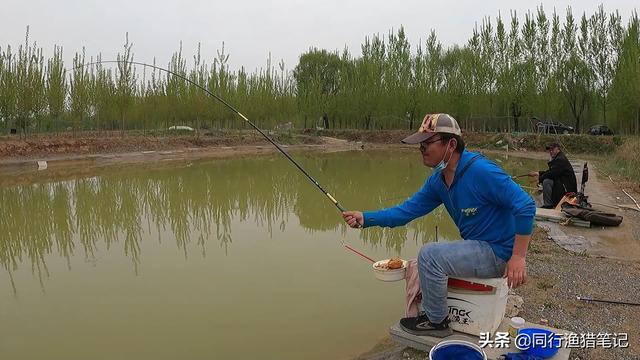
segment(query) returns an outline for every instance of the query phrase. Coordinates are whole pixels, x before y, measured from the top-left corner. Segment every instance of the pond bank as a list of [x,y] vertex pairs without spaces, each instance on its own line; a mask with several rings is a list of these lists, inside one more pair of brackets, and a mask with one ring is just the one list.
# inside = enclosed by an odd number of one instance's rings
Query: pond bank
[[[260,145],[269,143],[254,130],[213,130],[197,134],[181,132],[151,131],[144,132],[136,131],[110,131],[31,135],[26,138],[21,138],[16,135],[0,136],[0,159],[18,159],[41,158],[63,155],[78,155],[148,151],[173,150],[191,148],[205,148],[225,146]],[[570,153],[591,154],[607,154],[615,151],[630,138],[604,136],[490,133],[465,132],[464,139],[469,147],[491,150],[504,148],[507,144],[510,150],[541,151],[549,141],[560,141]],[[279,144],[294,145],[311,144],[320,145],[325,144],[327,138],[370,144],[399,144],[401,139],[410,134],[411,130],[372,130],[338,129],[317,130],[306,129],[286,131],[264,131]]]
[[[0,185],[12,185],[27,184],[44,177],[50,180],[65,180],[80,176],[93,174],[96,170],[106,168],[116,171],[134,167],[162,168],[164,166],[174,166],[178,163],[183,162],[187,165],[191,161],[221,158],[250,156],[277,152],[276,148],[262,139],[255,138],[247,144],[238,141],[238,145],[213,144],[197,147],[192,146],[177,139],[177,143],[171,142],[170,146],[166,147],[154,142],[159,148],[155,150],[143,150],[116,152],[99,152],[75,153],[71,152],[53,153],[30,152],[30,156],[0,157],[0,170],[3,175],[0,179]],[[355,149],[359,149],[361,145],[344,140],[329,138],[319,138],[311,143],[290,145],[282,144],[282,148],[288,152],[312,151],[325,152],[343,151]],[[47,168],[45,172],[38,171],[38,161],[47,161]],[[228,140],[229,144],[240,140]]]

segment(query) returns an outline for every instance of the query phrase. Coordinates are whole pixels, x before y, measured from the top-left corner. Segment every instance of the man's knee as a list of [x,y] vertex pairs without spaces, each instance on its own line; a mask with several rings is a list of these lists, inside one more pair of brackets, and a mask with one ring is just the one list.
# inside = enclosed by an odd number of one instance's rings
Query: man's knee
[[550,179],[544,179],[543,182],[543,187],[553,188],[554,180]]
[[436,243],[430,243],[425,245],[421,248],[419,253],[418,260],[419,264],[429,264],[433,265],[438,263],[442,253],[442,244]]

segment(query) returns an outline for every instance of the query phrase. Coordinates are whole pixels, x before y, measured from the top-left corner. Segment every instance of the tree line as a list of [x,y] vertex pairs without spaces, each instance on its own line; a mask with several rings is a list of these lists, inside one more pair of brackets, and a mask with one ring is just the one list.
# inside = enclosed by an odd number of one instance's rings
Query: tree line
[[563,18],[555,10],[549,17],[541,7],[521,18],[513,11],[508,22],[499,15],[495,20],[487,18],[474,27],[471,37],[464,46],[444,47],[433,30],[413,51],[402,27],[396,32],[392,31],[384,38],[378,35],[367,38],[362,45],[362,56],[355,58],[346,50],[340,53],[314,49],[303,54],[294,72],[299,110],[302,115],[311,117],[326,113],[324,126],[362,128],[366,129],[414,127],[426,112],[449,112],[468,129],[531,130],[531,119],[561,121],[574,126],[579,133],[587,124],[606,123],[622,132],[637,134],[640,127],[640,25],[637,13],[633,13],[625,26],[618,12],[607,14],[601,5],[596,13],[575,18],[569,7]]
[[[265,66],[250,73],[246,69],[232,70],[228,64],[229,55],[223,46],[210,61],[201,57],[199,45],[196,54],[188,59],[179,48],[164,67],[206,88],[234,105],[259,126],[270,129],[286,122],[298,128],[414,129],[425,113],[446,112],[455,116],[467,130],[531,131],[535,121],[551,120],[572,125],[579,133],[592,124],[606,124],[621,133],[636,134],[640,131],[640,22],[637,12],[633,12],[625,24],[618,12],[606,13],[601,5],[596,12],[575,17],[570,7],[561,15],[554,11],[548,16],[541,6],[520,16],[513,10],[508,17],[485,18],[474,27],[466,44],[444,47],[433,30],[415,46],[411,45],[402,26],[384,36],[376,34],[364,39],[360,54],[355,56],[347,49],[336,51],[312,48],[301,55],[295,68],[288,70],[283,62],[273,65],[269,57]],[[62,48],[56,46],[51,57],[45,59],[42,48],[30,42],[27,28],[26,41],[15,50],[10,46],[0,47],[0,125],[8,132],[15,129],[23,134],[83,130],[165,130],[178,124],[204,130],[242,128],[245,124],[198,88],[178,77],[146,67],[137,67],[127,61],[134,61],[133,45],[127,38],[117,57],[118,65],[99,64],[103,56],[88,57],[83,50],[75,54],[70,68],[64,65]]]

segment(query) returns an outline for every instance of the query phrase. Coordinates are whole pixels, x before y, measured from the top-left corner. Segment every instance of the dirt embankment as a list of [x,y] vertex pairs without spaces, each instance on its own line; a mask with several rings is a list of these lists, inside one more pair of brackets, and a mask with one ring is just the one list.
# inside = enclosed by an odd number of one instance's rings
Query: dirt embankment
[[[217,147],[247,145],[258,145],[269,144],[259,133],[247,131],[225,131],[198,136],[194,135],[150,135],[134,132],[130,133],[110,132],[53,135],[55,134],[35,135],[24,138],[13,136],[0,137],[0,160],[12,160],[57,157],[67,155],[82,155],[124,153],[144,151],[154,151]],[[269,135],[279,144],[323,144],[322,137],[302,134],[274,133]]]

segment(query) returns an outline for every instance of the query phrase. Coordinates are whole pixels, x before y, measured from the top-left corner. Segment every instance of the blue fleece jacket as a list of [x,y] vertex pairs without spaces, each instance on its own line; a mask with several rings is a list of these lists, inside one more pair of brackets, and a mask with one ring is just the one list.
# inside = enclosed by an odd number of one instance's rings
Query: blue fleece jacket
[[520,188],[501,168],[491,161],[481,156],[473,161],[460,178],[460,175],[472,158],[480,155],[466,150],[461,154],[451,186],[447,187],[441,172],[433,173],[426,181],[420,190],[402,204],[390,208],[364,212],[364,227],[376,226],[391,227],[401,226],[419,217],[427,214],[440,205],[444,205],[457,226],[463,239],[486,241],[490,244],[495,254],[506,261],[511,258],[515,234],[528,235],[532,233],[532,227],[536,209],[535,203],[529,194]]

